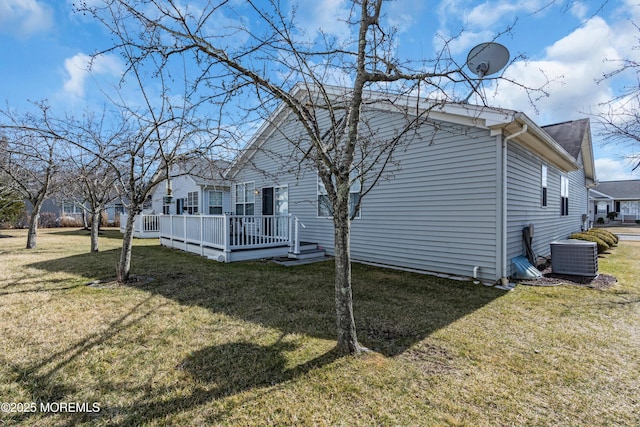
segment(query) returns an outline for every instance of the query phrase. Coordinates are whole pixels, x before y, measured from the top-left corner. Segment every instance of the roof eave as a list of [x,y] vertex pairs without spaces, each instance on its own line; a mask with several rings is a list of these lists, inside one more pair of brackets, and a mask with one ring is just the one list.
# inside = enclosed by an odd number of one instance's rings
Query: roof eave
[[520,131],[527,124],[527,132],[515,137],[514,140],[520,145],[564,172],[568,172],[575,171],[580,169],[580,164],[561,146],[542,129],[523,113],[517,113],[511,122],[502,123],[491,126],[491,130],[500,130],[506,136]]

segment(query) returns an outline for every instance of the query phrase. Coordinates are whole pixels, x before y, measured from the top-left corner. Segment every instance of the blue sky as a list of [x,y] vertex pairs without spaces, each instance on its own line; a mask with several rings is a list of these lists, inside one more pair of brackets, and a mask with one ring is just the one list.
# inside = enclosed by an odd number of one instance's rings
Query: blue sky
[[[538,86],[546,75],[552,82],[546,89],[551,95],[536,101],[533,108],[523,90],[514,85],[486,82],[485,91],[492,105],[523,111],[541,125],[580,118],[600,112],[599,103],[609,100],[625,82],[620,79],[596,83],[598,78],[615,68],[614,59],[624,58],[640,60],[637,48],[639,32],[632,23],[640,23],[640,5],[635,0],[561,1],[549,4],[548,0],[500,0],[483,2],[460,0],[427,1],[421,0],[396,0],[386,5],[386,19],[398,26],[398,56],[417,60],[432,58],[444,40],[456,36],[448,45],[455,60],[463,64],[469,50],[479,43],[493,40],[498,35],[497,41],[509,49],[513,58],[526,56],[527,60],[517,59],[505,72],[506,76],[528,86]],[[104,102],[100,90],[119,79],[123,69],[122,61],[115,55],[101,57],[88,73],[87,64],[91,53],[111,45],[110,35],[90,19],[72,11],[72,0],[0,0],[0,48],[3,58],[0,62],[0,98],[12,108],[26,108],[29,101],[47,99],[54,108],[64,111],[78,111],[85,108],[97,108]],[[342,0],[299,0],[298,18],[310,34],[322,27],[324,32],[338,36],[349,31],[341,19],[349,6]],[[593,127],[598,180],[640,178],[640,171],[631,172],[631,165],[624,157],[634,151],[624,144],[603,146]],[[510,26],[510,32],[502,34]]]

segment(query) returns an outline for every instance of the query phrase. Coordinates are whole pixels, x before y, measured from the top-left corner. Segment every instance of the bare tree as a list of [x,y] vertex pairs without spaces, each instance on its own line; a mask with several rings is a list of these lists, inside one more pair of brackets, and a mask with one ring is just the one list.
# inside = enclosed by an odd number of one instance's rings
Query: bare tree
[[[383,16],[384,0],[358,0],[352,2],[350,10],[343,18],[348,34],[345,38],[322,33],[317,37],[308,35],[296,22],[295,9],[285,10],[278,1],[256,2],[201,1],[187,5],[171,0],[148,3],[132,0],[105,0],[101,6],[85,6],[80,9],[94,16],[112,31],[116,39],[114,50],[131,49],[130,60],[143,62],[159,57],[164,59],[190,52],[199,74],[193,77],[194,96],[245,96],[245,105],[255,105],[255,110],[248,109],[249,115],[261,108],[274,109],[281,103],[295,117],[303,132],[300,138],[289,139],[300,155],[299,160],[313,163],[324,186],[333,217],[335,250],[335,294],[338,348],[345,353],[358,353],[363,349],[358,342],[353,311],[350,254],[351,222],[363,198],[389,170],[393,163],[393,151],[407,140],[412,130],[426,121],[430,109],[449,98],[450,85],[466,79],[462,70],[444,50],[435,59],[426,61],[401,61],[396,56],[396,31]],[[375,128],[366,124],[365,111],[376,108],[399,112],[405,120],[393,135],[380,135]],[[356,184],[360,189],[360,197],[350,205],[350,189]],[[441,101],[409,103],[411,99],[427,98]],[[246,102],[250,93],[254,103]]]
[[118,199],[117,184],[118,174],[114,164],[105,159],[111,158],[110,151],[114,150],[109,140],[103,140],[104,134],[103,128],[105,124],[103,120],[96,120],[95,116],[88,113],[80,123],[75,123],[73,119],[68,119],[66,122],[69,128],[74,128],[76,136],[74,144],[67,144],[67,154],[68,162],[66,175],[69,179],[69,184],[60,190],[66,199],[76,200],[83,210],[83,218],[88,214],[90,218],[90,240],[91,252],[99,252],[99,231],[102,220],[102,214],[110,203]]
[[[602,76],[598,83],[617,78],[625,82],[611,99],[599,106],[604,110],[596,116],[600,126],[599,133],[607,143],[625,145],[634,151],[627,155],[626,159],[634,165],[632,169],[634,171],[640,168],[640,61],[629,58],[608,60],[616,65],[614,70]],[[632,50],[637,51],[640,47],[640,36],[636,36],[636,44]],[[634,23],[636,29],[640,34],[640,27]]]
[[[3,141],[0,145],[0,169],[10,181],[12,188],[31,204],[31,212],[29,223],[26,248],[31,249],[35,248],[37,243],[37,230],[42,206],[45,200],[60,182],[58,174],[63,162],[59,155],[59,147],[60,141],[56,136],[31,130],[41,127],[43,117],[30,113],[20,114],[9,109],[0,111],[2,119],[0,126],[3,130]],[[45,106],[40,104],[45,118],[49,110]]]

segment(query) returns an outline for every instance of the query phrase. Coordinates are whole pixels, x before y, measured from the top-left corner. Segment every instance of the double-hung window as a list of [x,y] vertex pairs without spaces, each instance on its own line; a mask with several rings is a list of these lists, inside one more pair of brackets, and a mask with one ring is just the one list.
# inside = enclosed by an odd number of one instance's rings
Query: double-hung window
[[541,169],[541,206],[546,208],[547,204],[547,166],[542,164]]
[[[318,174],[317,183],[317,217],[327,217],[329,218],[333,216],[333,209],[326,189],[319,175]],[[361,184],[359,180],[354,179],[357,175],[357,171],[353,170],[351,174],[352,180],[349,197],[349,217],[360,218],[360,210],[356,211],[356,207],[359,203],[361,190]]]
[[222,198],[222,191],[210,190],[208,193],[208,214],[213,215],[218,215],[222,214],[223,205]]
[[569,178],[563,175],[561,177],[561,216],[565,216],[569,215]]
[[197,214],[198,212],[198,193],[199,192],[196,191],[192,192],[188,192],[184,209],[188,214]]
[[254,215],[255,205],[255,182],[247,182],[245,183],[240,183],[236,184],[235,189],[235,211],[236,215]]

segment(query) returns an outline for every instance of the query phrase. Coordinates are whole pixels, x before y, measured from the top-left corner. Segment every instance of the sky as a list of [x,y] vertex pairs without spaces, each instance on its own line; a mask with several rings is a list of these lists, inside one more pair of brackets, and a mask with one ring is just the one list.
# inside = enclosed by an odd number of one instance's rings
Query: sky
[[[443,40],[448,40],[447,47],[455,61],[463,65],[469,51],[480,42],[496,41],[509,49],[511,61],[503,75],[525,86],[536,87],[549,80],[545,88],[549,96],[531,101],[521,86],[488,80],[482,85],[490,105],[522,111],[540,125],[591,117],[597,178],[601,181],[624,179],[640,179],[640,169],[632,173],[632,163],[624,158],[640,148],[629,144],[605,144],[593,122],[605,102],[613,98],[635,76],[623,75],[601,81],[603,75],[616,69],[616,61],[622,58],[640,61],[639,39],[640,3],[636,0],[597,0],[593,1],[505,0],[486,1],[448,0],[433,1],[415,0],[394,0],[385,5],[385,20],[397,26],[397,52],[400,57],[418,60],[432,58],[443,46]],[[101,89],[109,82],[117,82],[125,67],[118,55],[106,55],[97,59],[89,72],[87,66],[91,53],[112,46],[111,34],[90,18],[74,12],[71,0],[0,0],[0,101],[8,108],[29,108],[29,102],[46,100],[59,111],[98,108],[104,101]],[[298,0],[298,21],[311,34],[321,29],[325,33],[340,37],[349,31],[343,19],[350,6],[343,0]]]

